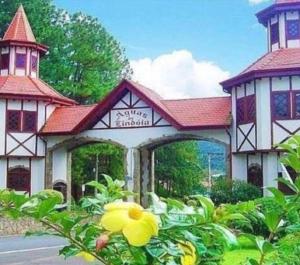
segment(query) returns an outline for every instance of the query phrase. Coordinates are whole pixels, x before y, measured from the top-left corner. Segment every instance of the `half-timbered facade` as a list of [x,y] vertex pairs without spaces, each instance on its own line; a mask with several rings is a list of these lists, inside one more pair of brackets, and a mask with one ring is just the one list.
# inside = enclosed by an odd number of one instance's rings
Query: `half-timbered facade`
[[21,5],[0,44],[0,169],[2,173],[0,180],[0,186],[31,193],[47,188],[60,187],[66,184],[70,195],[71,171],[71,153],[75,148],[84,144],[107,142],[121,146],[124,150],[127,188],[143,195],[154,188],[154,151],[156,147],[175,141],[186,140],[203,140],[214,141],[226,146],[228,162],[228,175],[235,179],[247,180],[261,187],[268,186],[278,186],[276,178],[286,172],[280,163],[282,152],[277,146],[292,135],[300,133],[300,0],[276,0],[272,5],[257,14],[259,21],[267,30],[267,53],[238,75],[222,83],[223,89],[230,95],[226,97],[173,100],[165,100],[153,91],[135,82],[124,80],[102,101],[94,105],[83,106],[63,96],[39,79],[39,63],[48,48],[36,42],[25,13]]

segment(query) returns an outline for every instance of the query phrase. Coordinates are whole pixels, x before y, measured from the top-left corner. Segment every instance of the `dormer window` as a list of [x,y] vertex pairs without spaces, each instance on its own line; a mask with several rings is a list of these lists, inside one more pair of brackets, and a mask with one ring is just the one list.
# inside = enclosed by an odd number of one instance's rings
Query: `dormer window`
[[279,24],[278,22],[271,25],[271,44],[274,44],[279,42]]
[[26,65],[26,54],[21,54],[17,53],[16,56],[16,68],[25,69]]
[[36,72],[37,70],[38,60],[37,56],[33,55],[31,57],[31,71]]
[[289,40],[300,39],[300,20],[296,19],[298,20],[287,20],[286,23],[286,29],[287,35],[286,33],[287,40]]
[[0,59],[0,68],[1,70],[5,70],[9,68],[9,55],[8,53],[6,54],[1,54]]

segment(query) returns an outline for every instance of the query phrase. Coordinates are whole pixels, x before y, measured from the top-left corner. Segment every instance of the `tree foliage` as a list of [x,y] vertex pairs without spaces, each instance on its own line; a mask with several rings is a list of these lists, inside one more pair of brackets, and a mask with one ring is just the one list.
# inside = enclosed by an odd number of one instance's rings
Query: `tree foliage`
[[199,149],[196,141],[186,141],[184,142],[178,142],[169,144],[158,148],[155,152],[155,157],[156,163],[155,167],[156,185],[156,191],[160,194],[169,196],[171,195],[181,197],[192,193],[200,184],[203,174],[203,172],[199,164],[200,160],[199,155]]

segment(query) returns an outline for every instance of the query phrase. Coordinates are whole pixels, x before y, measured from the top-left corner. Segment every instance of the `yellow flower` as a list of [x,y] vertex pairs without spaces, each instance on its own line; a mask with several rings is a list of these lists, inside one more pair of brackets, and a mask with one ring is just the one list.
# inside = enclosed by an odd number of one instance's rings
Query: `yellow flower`
[[158,236],[158,223],[155,216],[151,213],[145,211],[143,207],[135,203],[127,202],[116,202],[114,203],[107,204],[104,208],[106,212],[101,219],[101,224],[107,231],[114,232],[122,232],[127,239],[130,245],[139,247],[148,244],[152,236]]
[[196,252],[195,248],[193,244],[189,242],[183,242],[178,245],[180,249],[184,252],[184,254],[181,258],[181,264],[184,265],[195,265],[197,260]]
[[82,257],[85,261],[89,262],[91,262],[95,261],[95,257],[90,254],[86,252],[83,251],[79,253],[75,256]]

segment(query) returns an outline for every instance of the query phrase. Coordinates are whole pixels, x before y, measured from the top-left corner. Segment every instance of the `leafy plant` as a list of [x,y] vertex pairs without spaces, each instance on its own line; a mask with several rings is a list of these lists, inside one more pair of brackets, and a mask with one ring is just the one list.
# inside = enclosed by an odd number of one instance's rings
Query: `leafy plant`
[[45,233],[62,237],[68,239],[69,244],[60,250],[60,254],[67,258],[76,255],[84,258],[88,261],[98,260],[104,264],[111,264],[115,265],[122,264],[163,264],[170,265],[181,264],[185,265],[200,264],[215,264],[220,260],[225,249],[237,244],[235,236],[227,226],[228,220],[243,218],[243,216],[236,214],[220,214],[220,209],[216,208],[213,202],[208,198],[199,195],[190,199],[197,202],[192,206],[173,199],[162,199],[151,193],[152,203],[150,209],[144,209],[137,204],[122,201],[128,196],[132,197],[134,194],[123,191],[124,182],[117,180],[113,181],[110,177],[105,175],[106,185],[94,181],[87,184],[97,189],[99,193],[94,197],[82,198],[79,212],[58,212],[58,207],[62,200],[61,194],[54,191],[44,191],[30,197],[18,194],[13,191],[4,190],[0,191],[0,214],[7,217],[16,218],[31,217],[45,225]]

